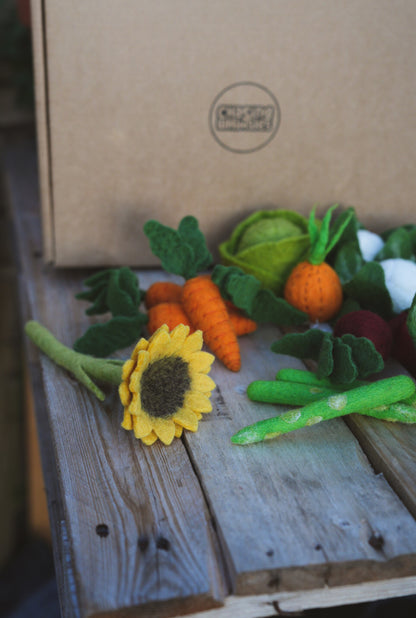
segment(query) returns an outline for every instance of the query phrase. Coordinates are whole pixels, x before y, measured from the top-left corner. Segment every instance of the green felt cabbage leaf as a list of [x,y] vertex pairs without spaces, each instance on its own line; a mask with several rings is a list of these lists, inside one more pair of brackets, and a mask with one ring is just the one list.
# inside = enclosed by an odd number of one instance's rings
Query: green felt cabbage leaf
[[278,295],[282,294],[284,284],[294,266],[300,261],[306,258],[310,247],[307,218],[293,211],[277,209],[273,210],[261,210],[257,211],[239,223],[227,240],[220,244],[219,249],[222,261],[225,265],[238,267],[246,273],[254,276],[261,283],[262,287],[268,288]]
[[361,269],[356,273],[352,279],[343,286],[344,291],[347,296],[357,301],[363,309],[372,311],[380,315],[385,319],[389,319],[393,313],[393,307],[391,298],[386,286],[384,271],[381,265],[374,261],[365,263]]

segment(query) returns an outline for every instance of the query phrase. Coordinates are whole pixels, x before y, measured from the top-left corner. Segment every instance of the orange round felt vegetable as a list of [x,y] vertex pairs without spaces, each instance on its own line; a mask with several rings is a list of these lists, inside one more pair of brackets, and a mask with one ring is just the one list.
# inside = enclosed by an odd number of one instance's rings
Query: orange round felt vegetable
[[300,263],[292,270],[286,282],[284,290],[284,297],[287,302],[298,309],[307,313],[311,321],[325,322],[335,316],[341,308],[343,297],[342,285],[338,276],[334,269],[324,261],[326,256],[338,241],[349,222],[353,213],[351,208],[344,216],[339,217],[334,230],[330,232],[329,226],[332,212],[338,205],[334,205],[327,212],[319,230],[315,222],[315,207],[312,211],[309,220],[309,231],[311,243],[310,254],[308,260]]
[[330,265],[324,262],[320,264],[312,264],[309,262],[301,262],[292,271],[286,283],[284,291],[284,296],[287,302],[308,314],[311,321],[323,322],[328,320],[338,313],[341,307],[343,298],[343,293],[341,283],[337,274]]

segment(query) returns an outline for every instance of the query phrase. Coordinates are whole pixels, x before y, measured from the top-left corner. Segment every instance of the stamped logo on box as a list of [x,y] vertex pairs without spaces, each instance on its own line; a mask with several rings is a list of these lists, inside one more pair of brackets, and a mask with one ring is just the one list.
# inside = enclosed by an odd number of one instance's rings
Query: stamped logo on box
[[214,138],[223,148],[236,153],[251,153],[259,150],[269,144],[276,134],[279,127],[281,115],[278,101],[269,89],[259,84],[252,82],[238,82],[227,87],[218,94],[211,105],[210,114],[210,128]]

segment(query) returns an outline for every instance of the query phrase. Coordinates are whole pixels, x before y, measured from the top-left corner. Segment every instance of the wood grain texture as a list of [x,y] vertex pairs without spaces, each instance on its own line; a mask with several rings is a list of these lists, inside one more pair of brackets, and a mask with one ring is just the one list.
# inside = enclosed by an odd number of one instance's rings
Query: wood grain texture
[[[46,462],[48,476],[57,476],[62,502],[62,518],[56,521],[51,507],[51,522],[62,548],[57,556],[65,594],[64,615],[106,615],[121,608],[141,607],[142,615],[170,616],[187,609],[193,611],[220,605],[226,593],[217,544],[205,500],[185,448],[180,440],[169,448],[156,445],[152,450],[145,447],[120,427],[122,408],[114,388],[103,405],[46,358],[40,357],[47,407],[39,412],[43,417],[41,425],[50,427],[52,456]],[[39,254],[39,221],[28,209],[18,223],[23,283],[27,304],[26,317],[37,318],[69,346],[84,330],[88,323],[82,304],[74,299],[85,273],[59,272],[42,264]],[[26,204],[25,189],[18,183],[13,187],[11,177],[10,188]]]
[[[225,373],[217,363],[212,373],[218,384],[216,392],[216,410],[195,435],[187,434],[186,440],[213,512],[225,548],[233,581],[233,590],[239,594],[257,594],[279,590],[341,585],[384,578],[394,574],[410,575],[415,573],[416,527],[413,519],[382,476],[375,474],[357,441],[340,418],[282,436],[272,441],[240,447],[229,445],[230,436],[244,425],[275,415],[283,407],[248,403],[244,387],[253,379],[272,379],[279,368],[297,361],[268,351],[270,343],[279,336],[273,327],[261,329],[253,336],[241,340],[243,367],[239,374]],[[383,539],[381,547],[376,547],[376,539]]]
[[[342,602],[354,602],[354,590],[366,600],[380,597],[380,582],[396,582],[389,591],[385,584],[386,596],[406,594],[416,578],[416,523],[399,496],[371,465],[364,450],[341,418],[289,434],[273,441],[241,447],[229,443],[230,436],[244,425],[277,414],[281,407],[249,403],[244,392],[250,380],[272,378],[281,366],[303,367],[301,361],[269,352],[270,343],[280,335],[277,329],[267,327],[241,340],[243,371],[234,375],[215,361],[212,374],[218,385],[213,394],[214,411],[201,422],[197,434],[189,433],[169,447],[157,444],[148,449],[120,428],[121,407],[112,388],[103,404],[42,355],[43,389],[39,381],[39,358],[32,345],[27,345],[37,407],[48,497],[64,616],[107,615],[173,616],[189,613],[209,616],[222,603],[217,616],[267,616],[275,611],[274,603],[297,598],[302,608]],[[23,205],[17,223],[25,317],[37,318],[69,346],[88,326],[84,304],[73,299],[88,272],[56,269],[42,264],[39,251],[39,223],[34,196],[35,162],[34,151],[8,180],[14,202]],[[403,464],[397,470],[398,485],[409,485],[413,467]],[[140,284],[144,289],[161,274],[154,271],[140,273]],[[31,178],[31,187],[18,181],[22,177]],[[377,438],[364,428],[371,442]],[[400,460],[399,449],[393,453]]]

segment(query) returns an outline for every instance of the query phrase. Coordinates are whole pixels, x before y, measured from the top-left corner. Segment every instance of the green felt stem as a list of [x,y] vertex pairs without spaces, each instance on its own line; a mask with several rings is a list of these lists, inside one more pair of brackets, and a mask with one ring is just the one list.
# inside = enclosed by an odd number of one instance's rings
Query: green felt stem
[[339,385],[340,384],[335,384],[328,378],[318,378],[315,372],[292,368],[283,368],[278,371],[276,375],[276,380],[281,380],[287,382],[292,382],[312,385],[323,388],[328,388],[334,391],[342,391],[368,384],[368,381],[356,380],[352,383]]
[[[325,399],[308,404],[301,408],[294,409],[279,416],[258,422],[244,428],[232,436],[231,441],[235,444],[245,444],[257,442],[276,437],[282,434],[327,420],[352,413],[363,413],[375,408],[388,406],[414,396],[416,386],[410,377],[401,375],[356,388],[346,392],[332,394]],[[395,413],[390,409],[389,414]]]
[[121,383],[123,361],[115,359],[100,359],[74,351],[57,340],[48,329],[35,321],[28,321],[25,326],[25,332],[35,345],[58,365],[66,369],[74,375],[80,383],[81,383],[97,396],[99,400],[104,400],[105,395],[92,380],[92,378],[102,382],[107,382],[117,385]]

